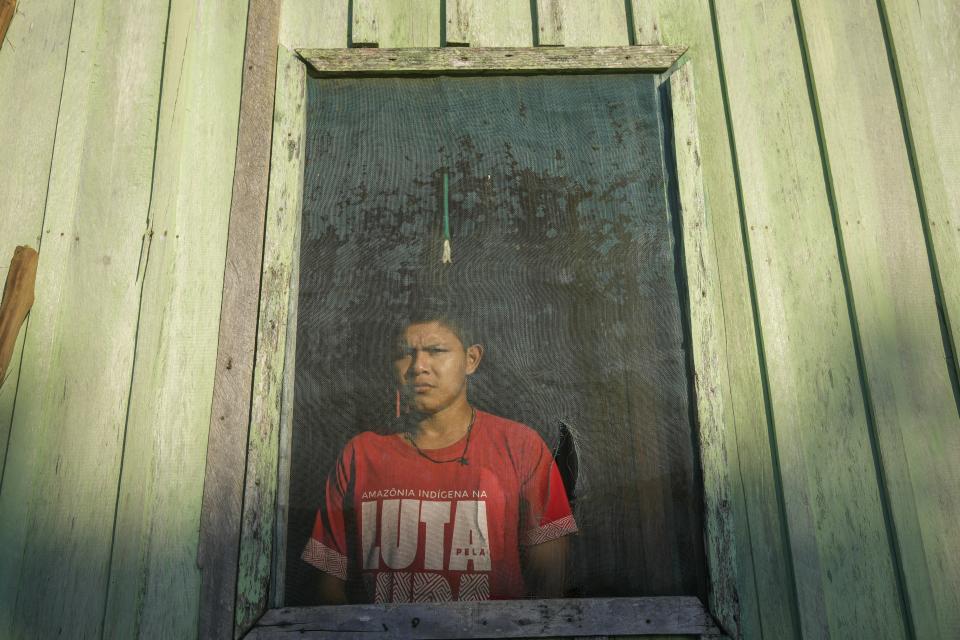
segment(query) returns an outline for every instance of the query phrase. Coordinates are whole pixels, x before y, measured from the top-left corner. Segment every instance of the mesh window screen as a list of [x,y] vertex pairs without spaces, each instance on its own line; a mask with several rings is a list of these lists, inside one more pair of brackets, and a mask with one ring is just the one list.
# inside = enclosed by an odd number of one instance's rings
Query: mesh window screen
[[[434,291],[442,291],[459,307],[486,352],[476,374],[469,378],[469,402],[484,411],[531,426],[559,456],[580,533],[571,538],[569,596],[704,595],[706,576],[702,539],[702,499],[689,402],[689,381],[683,313],[684,292],[675,229],[667,203],[660,102],[654,78],[646,75],[643,75],[309,80],[307,139],[285,596],[287,605],[315,604],[318,596],[310,585],[316,570],[300,559],[324,496],[325,481],[346,442],[363,430],[387,434],[397,429],[390,349],[395,317]],[[446,221],[452,248],[452,264],[441,263]],[[352,598],[370,597],[352,581]],[[445,221],[444,175],[448,183],[448,214]],[[383,464],[399,464],[385,453]]]

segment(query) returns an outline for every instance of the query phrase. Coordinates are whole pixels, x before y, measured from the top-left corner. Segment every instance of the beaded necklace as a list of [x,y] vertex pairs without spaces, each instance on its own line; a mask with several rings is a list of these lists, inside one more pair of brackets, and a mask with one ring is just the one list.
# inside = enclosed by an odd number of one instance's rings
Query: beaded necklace
[[453,462],[458,462],[464,466],[468,464],[468,460],[466,456],[469,447],[472,430],[476,417],[476,409],[472,409],[472,416],[466,432],[466,439],[463,451],[459,457],[443,460],[438,460],[433,458],[424,452],[416,443],[414,438],[410,432],[404,432],[404,436],[420,456],[436,464],[441,464]]

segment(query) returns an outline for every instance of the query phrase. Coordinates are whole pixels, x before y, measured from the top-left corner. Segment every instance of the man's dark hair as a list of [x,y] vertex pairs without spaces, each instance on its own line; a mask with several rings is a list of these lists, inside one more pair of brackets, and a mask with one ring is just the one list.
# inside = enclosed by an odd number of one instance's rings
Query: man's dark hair
[[421,296],[414,299],[407,309],[398,316],[394,324],[393,338],[398,339],[405,329],[411,325],[437,322],[454,333],[465,348],[478,343],[477,337],[469,319],[469,313],[463,304],[452,302],[450,296]]

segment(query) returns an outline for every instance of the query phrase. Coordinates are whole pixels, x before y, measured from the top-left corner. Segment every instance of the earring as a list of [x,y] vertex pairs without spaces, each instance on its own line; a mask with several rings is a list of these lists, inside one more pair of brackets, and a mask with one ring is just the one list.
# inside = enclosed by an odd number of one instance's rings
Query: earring
[[401,397],[399,387],[395,391],[395,418],[399,418],[401,414]]

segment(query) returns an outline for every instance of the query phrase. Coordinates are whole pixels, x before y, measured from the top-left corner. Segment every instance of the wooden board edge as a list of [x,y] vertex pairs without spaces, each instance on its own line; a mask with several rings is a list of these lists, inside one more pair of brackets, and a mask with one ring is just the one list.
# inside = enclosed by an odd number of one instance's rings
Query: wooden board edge
[[[305,164],[302,157],[298,175],[299,182],[297,211],[301,221],[296,227],[292,245],[290,269],[287,322],[280,413],[280,425],[277,482],[277,512],[275,526],[270,598],[272,607],[282,606],[285,590],[285,571],[289,498],[294,396],[297,326],[299,300],[300,250],[302,226],[302,197]],[[301,146],[305,152],[307,103],[304,95],[304,109],[299,124],[299,135]],[[301,65],[302,72],[306,77],[306,65]]]
[[689,307],[695,410],[703,484],[705,540],[710,582],[709,602],[711,611],[723,629],[734,637],[741,637],[736,552],[731,501],[734,495],[727,445],[731,437],[726,413],[731,401],[728,397],[730,385],[725,364],[725,328],[720,291],[719,265],[707,205],[702,173],[693,64],[689,61],[672,70],[664,86],[668,88],[670,117],[669,122],[675,173],[675,196],[680,222]]
[[229,637],[233,633],[237,570],[248,429],[253,378],[254,356],[271,142],[280,10],[280,0],[251,0],[248,12],[238,136],[228,234],[218,347],[204,481],[197,560],[201,573],[200,609],[198,627],[198,637]]
[[301,638],[360,638],[381,637],[418,639],[507,637],[514,638],[676,634],[716,639],[724,636],[701,601],[691,596],[661,597],[564,599],[461,602],[419,604],[357,605],[286,608],[269,610],[245,638],[251,639],[288,638],[293,634]]
[[741,637],[761,637],[764,621],[769,626],[768,633],[793,639],[792,580],[785,578],[790,569],[783,562],[789,555],[784,540],[785,530],[769,443],[769,429],[756,328],[747,249],[740,204],[737,196],[739,178],[724,97],[727,83],[710,0],[632,0],[636,43],[688,44],[694,68],[704,184],[721,282],[720,301],[726,331],[724,359],[728,384],[726,460],[731,470],[732,524],[737,534],[735,541],[739,595]]
[[298,49],[297,54],[310,66],[312,75],[323,77],[361,75],[406,75],[429,74],[462,75],[522,73],[590,73],[661,72],[671,68],[686,51],[686,47],[662,45],[636,45],[613,47],[583,47],[529,48],[497,47],[409,48],[391,49],[369,48],[339,49]]
[[297,325],[299,297],[299,283],[301,227],[298,227],[293,243],[293,254],[291,260],[287,322],[283,377],[281,395],[280,420],[277,485],[277,509],[275,525],[270,597],[270,607],[281,607],[285,596],[286,557],[288,532],[289,498],[292,455],[291,451],[292,441]]
[[278,54],[273,133],[258,325],[249,436],[248,441],[235,616],[235,635],[243,635],[267,608],[271,581],[276,513],[280,430],[288,322],[287,314],[291,304],[289,289],[295,240],[300,225],[305,123],[306,74],[303,62],[281,45]]
[[[733,153],[736,158],[738,193],[767,416],[775,493],[781,513],[790,614],[795,615],[793,635],[843,635],[855,627],[863,637],[904,634],[895,571],[892,563],[882,495],[877,479],[869,413],[854,334],[855,326],[842,253],[837,240],[823,136],[815,117],[817,102],[800,38],[795,4],[769,5],[765,14],[732,10],[717,2],[713,19],[719,48],[722,52],[725,99]],[[791,621],[782,615],[762,621],[777,633],[789,635]],[[820,384],[830,378],[848,381],[841,385]],[[765,28],[772,24],[789,25],[783,32]],[[758,563],[755,579],[766,569]],[[803,215],[797,216],[797,203],[802,202]],[[851,76],[849,65],[841,75]],[[757,557],[767,550],[756,547]]]

